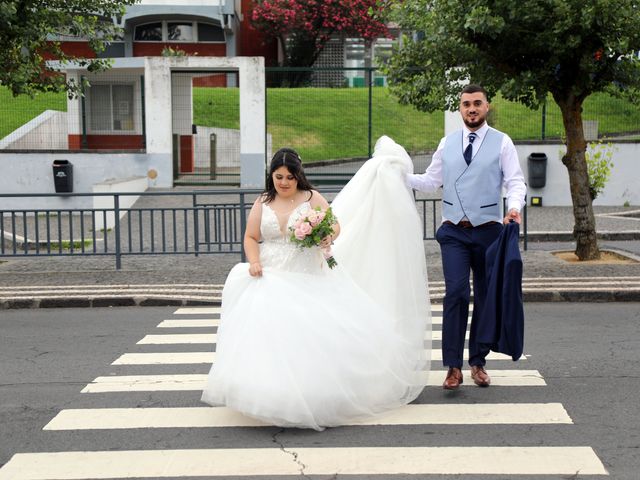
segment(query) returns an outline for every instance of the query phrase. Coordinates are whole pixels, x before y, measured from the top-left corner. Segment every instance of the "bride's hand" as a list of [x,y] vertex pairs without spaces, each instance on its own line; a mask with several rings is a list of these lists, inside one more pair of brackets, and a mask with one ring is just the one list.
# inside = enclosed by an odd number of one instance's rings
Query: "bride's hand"
[[250,264],[249,268],[249,272],[251,276],[258,277],[262,276],[262,266],[260,262],[254,262]]
[[321,248],[325,248],[330,247],[333,241],[333,237],[330,235],[328,235],[321,240],[320,245]]

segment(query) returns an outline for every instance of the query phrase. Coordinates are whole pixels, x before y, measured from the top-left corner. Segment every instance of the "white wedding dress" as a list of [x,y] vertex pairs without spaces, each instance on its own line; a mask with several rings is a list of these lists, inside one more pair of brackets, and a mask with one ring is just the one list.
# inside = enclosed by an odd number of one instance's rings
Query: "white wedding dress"
[[[237,264],[228,275],[223,291],[221,321],[215,359],[201,400],[215,406],[224,405],[272,425],[318,429],[347,424],[408,403],[417,397],[426,383],[430,337],[429,302],[422,235],[414,201],[404,182],[404,173],[412,169],[411,161],[405,151],[386,137],[378,141],[374,157],[365,164],[332,204],[341,225],[341,234],[333,252],[339,266],[329,269],[318,247],[302,249],[288,240],[289,233],[283,234],[274,210],[263,204],[261,223],[262,240],[260,254],[264,274],[261,278],[250,277],[247,263]],[[306,201],[290,213],[288,227],[310,207]]]

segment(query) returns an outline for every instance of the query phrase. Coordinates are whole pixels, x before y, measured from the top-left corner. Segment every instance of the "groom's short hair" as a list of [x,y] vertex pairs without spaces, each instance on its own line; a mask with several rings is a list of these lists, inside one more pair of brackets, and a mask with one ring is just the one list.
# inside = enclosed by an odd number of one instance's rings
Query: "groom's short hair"
[[462,89],[461,94],[461,95],[466,93],[467,94],[481,92],[486,97],[484,98],[488,100],[488,94],[486,90],[481,85],[477,84],[468,84]]

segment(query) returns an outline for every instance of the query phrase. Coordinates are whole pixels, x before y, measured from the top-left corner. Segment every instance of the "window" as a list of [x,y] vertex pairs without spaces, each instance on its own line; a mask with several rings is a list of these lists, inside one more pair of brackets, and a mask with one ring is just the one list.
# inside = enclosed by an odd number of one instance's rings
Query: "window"
[[134,39],[140,41],[162,41],[162,22],[157,22],[138,26],[135,29],[135,34]]
[[89,97],[90,119],[90,129],[94,131],[134,131],[134,87],[130,84],[115,84],[111,85],[99,84],[90,86]]
[[224,33],[223,29],[218,26],[211,24],[202,23],[198,23],[198,40],[201,42],[224,42],[225,40]]
[[182,23],[168,22],[167,26],[168,36],[168,41],[194,41],[193,23]]
[[135,27],[134,38],[135,41],[163,42],[225,42],[224,30],[218,25],[212,23],[208,23],[177,21],[162,21],[139,25]]

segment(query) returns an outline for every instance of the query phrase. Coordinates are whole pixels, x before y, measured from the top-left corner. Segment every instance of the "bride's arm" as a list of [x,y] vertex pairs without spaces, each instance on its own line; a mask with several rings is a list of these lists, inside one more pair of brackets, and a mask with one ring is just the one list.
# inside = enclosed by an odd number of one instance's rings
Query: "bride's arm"
[[245,254],[249,263],[249,272],[251,276],[262,276],[262,266],[260,262],[260,256],[259,241],[261,237],[260,227],[262,211],[262,202],[260,196],[254,203],[250,211],[247,222],[244,238],[244,246]]

